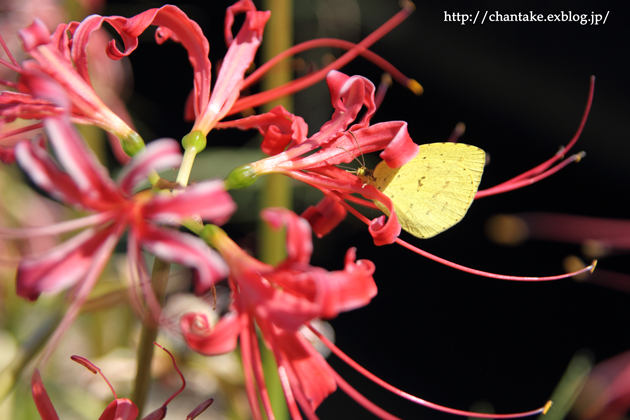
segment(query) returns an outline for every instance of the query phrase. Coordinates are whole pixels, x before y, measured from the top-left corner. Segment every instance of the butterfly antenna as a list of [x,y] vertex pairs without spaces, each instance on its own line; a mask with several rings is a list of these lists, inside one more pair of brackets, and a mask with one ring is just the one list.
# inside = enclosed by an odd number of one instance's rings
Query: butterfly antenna
[[[366,166],[365,163],[364,155],[361,149],[360,144],[356,138],[356,137],[352,131],[349,131],[350,135],[351,134],[355,141],[358,147],[360,153],[362,157],[362,161],[363,161],[361,166],[364,167]],[[361,163],[360,161],[359,163]],[[356,157],[355,158],[356,160]]]

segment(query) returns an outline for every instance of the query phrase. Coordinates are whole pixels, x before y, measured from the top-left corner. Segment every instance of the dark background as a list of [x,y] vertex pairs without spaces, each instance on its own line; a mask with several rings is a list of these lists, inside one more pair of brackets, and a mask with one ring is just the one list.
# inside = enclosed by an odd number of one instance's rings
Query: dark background
[[[427,251],[463,265],[503,274],[542,276],[563,273],[562,258],[580,252],[579,246],[531,240],[518,247],[500,247],[486,238],[484,224],[493,214],[535,211],[556,212],[612,218],[626,218],[629,141],[628,130],[628,14],[621,2],[444,1],[418,2],[415,14],[371,48],[425,87],[425,94],[418,97],[397,84],[391,88],[373,121],[405,120],[416,143],[445,141],[458,121],[466,122],[467,131],[461,141],[483,148],[492,158],[482,180],[481,189],[492,187],[546,160],[574,135],[586,102],[590,75],[596,75],[595,99],[585,130],[573,152],[584,150],[588,157],[538,184],[509,193],[476,201],[462,223],[433,239],[423,241],[404,234],[403,238]],[[375,248],[365,226],[350,216],[329,238],[315,239],[313,265],[340,270],[346,249],[358,246],[358,257],[374,260],[379,294],[369,306],[340,316],[333,321],[339,347],[370,371],[404,390],[436,403],[467,410],[477,401],[489,401],[499,413],[531,410],[542,405],[549,397],[574,353],[587,348],[597,362],[630,349],[628,330],[629,295],[573,280],[539,283],[512,282],[476,277],[432,262],[395,245]],[[181,138],[191,126],[181,121],[182,105],[192,86],[192,74],[182,47],[172,42],[157,48],[149,35],[131,57],[135,78],[135,94],[128,99],[144,138],[168,137]],[[296,6],[296,42],[323,36],[359,41],[400,9],[395,1],[299,1]],[[606,25],[592,26],[572,22],[463,24],[444,21],[445,11],[484,15],[484,11],[506,13],[609,13]],[[377,404],[404,418],[445,419],[454,417],[413,405],[369,383],[332,356],[329,363],[347,380]],[[228,1],[174,2],[199,23],[210,40],[212,64],[224,56],[223,17]],[[322,82],[297,95],[295,113],[304,116],[312,134],[331,114],[326,84]],[[372,418],[340,391],[328,398],[318,411],[321,419]],[[209,145],[237,148],[255,140],[252,133],[230,132],[211,133]],[[128,16],[161,4],[138,2],[110,2],[104,13]],[[246,243],[254,225],[244,211],[227,227],[232,235]],[[359,58],[342,70],[349,74],[361,74],[378,83],[382,71]],[[628,259],[622,254],[600,260],[600,268],[628,273]],[[319,198],[318,194],[297,185],[295,206],[299,212]],[[303,56],[321,67],[321,57],[330,51],[320,50]]]

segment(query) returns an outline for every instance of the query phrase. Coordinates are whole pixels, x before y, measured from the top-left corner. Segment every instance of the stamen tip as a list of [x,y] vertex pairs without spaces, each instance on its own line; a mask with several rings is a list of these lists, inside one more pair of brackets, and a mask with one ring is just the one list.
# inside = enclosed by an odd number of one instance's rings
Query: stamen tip
[[408,0],[401,0],[400,2],[400,6],[410,12],[416,11],[415,10],[415,5],[412,1]]
[[598,261],[595,259],[594,259],[591,264],[591,268],[590,272],[593,273],[596,267]]
[[587,154],[583,151],[580,152],[576,154],[574,159],[576,163],[581,161],[586,155]]
[[543,415],[546,414],[551,407],[553,403],[550,399],[545,405],[542,413]]
[[407,83],[407,88],[411,90],[414,94],[418,95],[418,96],[422,94],[424,89],[420,83],[413,79],[409,79]]

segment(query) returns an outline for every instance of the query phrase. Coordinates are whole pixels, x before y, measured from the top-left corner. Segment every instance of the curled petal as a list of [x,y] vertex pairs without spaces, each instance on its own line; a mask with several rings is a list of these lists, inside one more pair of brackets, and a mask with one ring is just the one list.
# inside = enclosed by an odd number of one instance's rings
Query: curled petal
[[370,301],[377,293],[377,288],[372,275],[375,269],[374,264],[368,260],[363,260],[355,261],[356,253],[356,249],[352,248],[347,251],[345,262],[345,267],[343,271],[335,271],[330,273],[323,285],[325,289],[323,301],[322,318],[331,318],[336,316],[341,312],[352,310],[367,305]]
[[299,262],[308,263],[312,254],[313,249],[311,235],[311,228],[307,221],[303,219],[291,211],[280,208],[266,208],[261,213],[261,217],[275,229],[285,226],[287,230],[287,263]]
[[197,215],[204,220],[211,221],[216,224],[224,224],[235,210],[236,205],[229,194],[225,191],[223,181],[217,180],[210,180],[188,186],[184,191],[173,196],[156,195],[143,206],[143,215],[148,219],[173,224],[193,215]]
[[228,113],[239,96],[245,73],[253,61],[257,50],[262,40],[262,34],[265,25],[270,16],[270,12],[255,11],[253,4],[250,0],[242,0],[234,5],[235,9],[228,9],[226,19],[234,10],[238,10],[244,6],[250,9],[247,13],[243,24],[239,32],[230,45],[224,59],[214,88],[210,100],[205,108],[201,110],[197,117],[192,131],[198,130],[206,134]]
[[231,351],[235,349],[240,331],[238,316],[236,312],[228,312],[214,327],[211,327],[205,314],[197,313],[188,313],[183,315],[180,320],[180,327],[188,346],[193,350],[201,354],[209,356],[223,354]]
[[308,221],[314,233],[315,233],[319,239],[326,235],[336,227],[346,216],[347,210],[333,199],[329,197],[326,197],[315,206],[311,206],[304,211],[300,216]]
[[379,155],[391,168],[396,168],[401,166],[408,162],[416,156],[420,147],[413,142],[407,131],[407,122],[388,122],[375,125],[369,128],[377,130],[379,135],[388,137],[389,141],[386,147]]
[[129,19],[118,16],[106,17],[93,15],[85,19],[77,28],[73,38],[73,59],[77,65],[78,70],[82,75],[87,75],[87,58],[86,49],[90,34],[101,26],[103,21],[109,22],[121,37],[125,47],[124,51],[120,51],[116,46],[115,40],[110,42],[108,48],[108,55],[113,59],[119,59],[130,54],[137,48],[139,35],[150,25],[156,25],[160,27],[156,32],[156,38],[160,44],[169,38],[182,44],[188,51],[189,59],[194,71],[195,107],[196,113],[205,108],[210,94],[211,72],[211,65],[208,57],[209,51],[209,44],[197,23],[187,17],[185,13],[175,6],[167,5],[157,9],[150,9]]
[[136,186],[148,176],[153,170],[158,171],[173,167],[178,167],[181,163],[182,158],[179,143],[172,139],[161,139],[149,143],[146,148],[134,156],[134,158],[124,169],[120,174],[118,178],[118,183],[121,189],[127,194],[131,194]]
[[398,237],[401,231],[401,227],[397,220],[394,212],[385,222],[385,215],[372,220],[369,227],[369,231],[373,238],[376,246],[392,244]]
[[85,276],[102,247],[106,245],[110,236],[117,235],[118,230],[115,225],[109,228],[98,232],[93,229],[88,229],[59,245],[40,257],[32,259],[25,258],[18,267],[16,278],[16,284],[17,294],[30,300],[36,300],[42,292],[55,292],[74,285],[77,281]]
[[365,104],[368,109],[362,119],[361,123],[352,125],[351,130],[363,128],[369,123],[369,119],[373,113],[375,108],[374,101],[374,85],[364,77],[358,76],[349,77],[342,73],[336,71],[332,71],[326,76],[330,91],[332,104],[335,109],[330,121],[326,122],[321,128],[319,132],[310,137],[315,147],[320,146],[335,139],[353,123]]
[[133,234],[137,235],[139,242],[150,252],[159,257],[194,269],[196,274],[194,281],[194,289],[196,294],[200,295],[208,291],[215,282],[226,277],[228,273],[226,264],[215,251],[210,249],[207,244],[200,239],[189,234],[183,233],[168,229],[158,228],[146,223],[139,222],[133,225],[134,230]]
[[18,31],[19,36],[22,41],[25,51],[29,52],[40,45],[48,43],[51,35],[45,24],[39,19],[35,18],[31,25],[25,28]]
[[280,153],[288,147],[290,148],[303,142],[307,138],[308,126],[302,118],[289,112],[279,104],[270,111],[266,113],[231,121],[219,123],[217,128],[227,128],[232,127],[244,130],[257,128],[263,137],[261,148],[263,152],[269,155],[275,155]]
[[[234,4],[230,6],[226,9],[226,13],[224,23],[224,34],[226,46],[230,47],[233,41],[232,28],[234,21],[235,15],[242,13],[252,12],[256,12],[256,8],[251,0],[239,0]],[[260,28],[259,36],[262,37],[262,28]]]
[[[279,270],[268,275],[268,280],[259,278],[252,282],[254,274],[249,282],[240,282],[247,284],[248,290],[242,291],[243,297],[255,311],[257,319],[271,322],[280,328],[293,331],[298,330],[302,325],[318,316],[321,311],[323,295],[319,286],[326,276],[326,271],[320,268],[311,267],[308,271],[302,273],[285,270]],[[283,287],[288,285],[293,290],[278,290],[277,286]],[[274,285],[269,284],[270,280]]]

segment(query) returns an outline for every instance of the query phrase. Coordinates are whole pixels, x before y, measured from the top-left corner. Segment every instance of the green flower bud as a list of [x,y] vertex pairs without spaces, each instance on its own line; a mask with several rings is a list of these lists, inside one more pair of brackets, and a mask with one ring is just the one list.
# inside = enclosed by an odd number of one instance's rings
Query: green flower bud
[[143,140],[139,134],[133,131],[125,137],[120,138],[123,151],[129,156],[132,157],[145,148],[145,144]]
[[240,189],[248,187],[253,184],[256,179],[258,178],[258,174],[254,171],[250,165],[243,165],[236,168],[229,173],[225,181],[225,186],[226,190],[235,189]]
[[185,135],[182,140],[182,144],[185,150],[189,150],[194,147],[196,154],[204,150],[206,146],[207,142],[205,135],[201,131],[197,130]]

